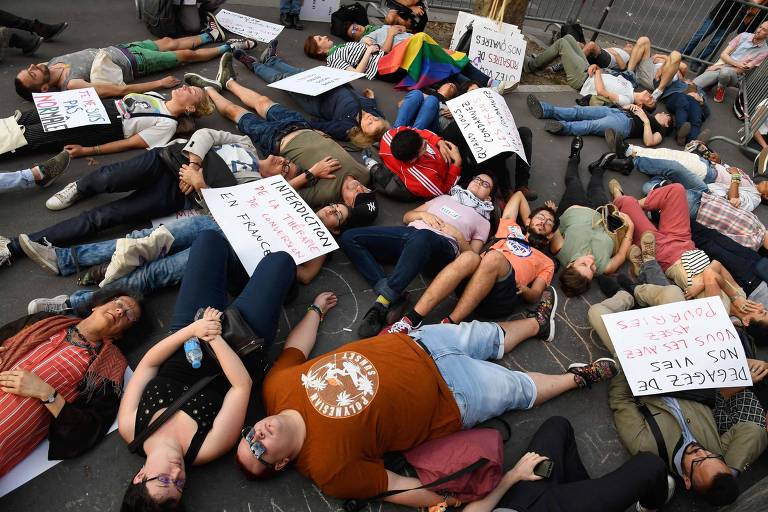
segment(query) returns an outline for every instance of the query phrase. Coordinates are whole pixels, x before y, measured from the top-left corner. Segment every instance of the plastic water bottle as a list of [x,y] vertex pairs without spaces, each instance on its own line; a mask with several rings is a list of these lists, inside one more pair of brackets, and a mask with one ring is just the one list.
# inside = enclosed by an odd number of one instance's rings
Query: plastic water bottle
[[186,355],[187,359],[193,368],[197,369],[201,367],[201,363],[203,355],[199,341],[197,337],[192,337],[184,343],[184,348]]
[[[200,343],[197,337],[193,337],[184,342],[184,348],[187,359],[193,368],[196,369],[200,368],[203,355]],[[196,321],[203,317],[204,308],[200,308],[196,313],[194,320]]]

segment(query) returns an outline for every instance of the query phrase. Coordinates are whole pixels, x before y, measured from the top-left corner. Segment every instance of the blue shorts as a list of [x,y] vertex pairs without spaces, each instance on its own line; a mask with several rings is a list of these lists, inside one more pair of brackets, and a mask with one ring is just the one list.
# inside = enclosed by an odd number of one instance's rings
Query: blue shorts
[[266,120],[257,115],[249,112],[241,116],[237,123],[239,131],[248,136],[264,157],[271,154],[279,154],[279,147],[275,147],[281,138],[288,133],[297,129],[309,128],[308,122],[301,114],[282,105],[275,103],[268,109]]
[[534,382],[526,373],[511,370],[487,360],[503,358],[504,353],[503,346],[504,332],[496,323],[472,321],[457,325],[445,324],[428,325],[412,332],[411,336],[426,345],[443,378],[452,392],[460,411],[464,428],[470,428],[486,420],[497,416],[507,411],[531,408],[536,400],[537,392]]

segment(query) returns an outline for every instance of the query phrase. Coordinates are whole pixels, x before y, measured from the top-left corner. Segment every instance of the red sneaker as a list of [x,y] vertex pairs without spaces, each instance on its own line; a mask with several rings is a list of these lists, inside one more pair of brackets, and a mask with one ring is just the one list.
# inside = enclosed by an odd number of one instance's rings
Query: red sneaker
[[714,101],[718,103],[722,103],[724,101],[725,97],[725,88],[720,86],[718,86],[715,93],[714,97]]
[[380,334],[397,333],[410,334],[411,331],[419,327],[420,324],[415,326],[412,324],[409,318],[404,316],[400,320],[389,326],[388,326],[381,330]]

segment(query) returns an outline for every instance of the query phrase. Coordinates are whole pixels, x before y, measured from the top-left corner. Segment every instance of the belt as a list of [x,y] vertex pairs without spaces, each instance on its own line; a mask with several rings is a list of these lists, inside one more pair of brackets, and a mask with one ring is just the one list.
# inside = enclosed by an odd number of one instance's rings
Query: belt
[[432,356],[431,352],[425,344],[419,340],[411,337],[412,340],[425,351],[428,355]]

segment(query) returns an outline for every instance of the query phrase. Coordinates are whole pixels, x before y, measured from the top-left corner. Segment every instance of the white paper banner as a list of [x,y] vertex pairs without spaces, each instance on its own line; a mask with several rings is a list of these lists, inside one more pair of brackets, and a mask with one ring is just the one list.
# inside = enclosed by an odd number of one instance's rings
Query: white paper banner
[[268,43],[277,38],[284,27],[282,25],[268,22],[224,9],[222,9],[216,15],[216,20],[227,30],[236,34],[262,42]]
[[49,132],[81,126],[97,124],[111,124],[104,107],[94,88],[89,88],[70,90],[57,92],[33,93],[33,100],[45,132]]
[[[29,481],[43,473],[61,462],[61,460],[48,460],[49,441],[45,439],[24,459],[0,479],[0,497],[4,496]],[[127,367],[124,376],[123,388],[127,384],[133,373],[130,367]],[[107,433],[115,431],[119,426],[116,418]]]
[[279,89],[311,96],[316,96],[361,77],[365,77],[365,74],[324,66],[318,66],[269,84],[267,86]]
[[[461,38],[466,32],[471,25],[474,31],[477,27],[484,25],[499,29],[499,23],[488,18],[461,11],[458,14],[449,48],[455,50]],[[501,30],[506,30],[512,33],[521,34],[520,29],[514,25],[503,23],[500,27],[506,27]]]
[[478,163],[482,162],[503,152],[514,152],[527,162],[527,160],[515,121],[503,97],[491,89],[487,88],[479,88],[451,100],[446,103],[450,110],[474,156]]
[[339,9],[340,0],[303,0],[302,7],[300,13],[300,19],[308,21],[330,22],[332,13]]
[[659,306],[605,315],[602,317],[633,394],[638,396],[698,389],[752,386],[751,376],[739,337],[718,297],[678,302]]
[[249,275],[251,275],[262,258],[271,252],[286,251],[300,264],[337,249],[338,245],[331,234],[307,204],[282,176],[274,176],[236,186],[202,190],[205,201],[215,219],[225,234]]

